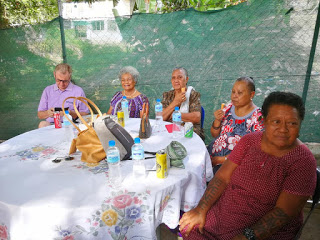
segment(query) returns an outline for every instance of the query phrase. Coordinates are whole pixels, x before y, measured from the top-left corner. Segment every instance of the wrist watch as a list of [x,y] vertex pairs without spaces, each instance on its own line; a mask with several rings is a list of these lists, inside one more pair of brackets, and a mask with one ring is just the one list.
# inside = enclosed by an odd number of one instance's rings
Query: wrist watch
[[245,228],[247,229],[244,229],[243,235],[249,240],[256,240],[256,237],[253,229],[249,228]]

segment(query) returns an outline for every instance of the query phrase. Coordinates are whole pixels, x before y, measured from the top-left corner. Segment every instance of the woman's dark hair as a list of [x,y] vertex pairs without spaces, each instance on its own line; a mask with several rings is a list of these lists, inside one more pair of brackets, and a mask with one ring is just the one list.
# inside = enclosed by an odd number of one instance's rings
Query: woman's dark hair
[[293,93],[289,92],[283,92],[277,91],[269,94],[265,99],[262,106],[262,113],[265,119],[268,115],[268,113],[271,106],[276,104],[279,105],[287,105],[297,109],[301,122],[304,118],[305,112],[305,108],[301,97]]
[[247,83],[248,85],[248,89],[249,87],[250,91],[255,91],[255,84],[253,78],[249,77],[241,77],[237,79],[236,82],[243,81]]

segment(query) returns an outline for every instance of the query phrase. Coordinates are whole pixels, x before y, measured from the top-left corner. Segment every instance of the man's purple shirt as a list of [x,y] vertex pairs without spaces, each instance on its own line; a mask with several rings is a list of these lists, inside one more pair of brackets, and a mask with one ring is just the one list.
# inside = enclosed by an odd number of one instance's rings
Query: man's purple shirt
[[[43,92],[40,101],[38,108],[38,111],[45,111],[51,108],[58,107],[62,107],[63,100],[70,96],[79,97],[79,96],[86,97],[84,92],[82,88],[78,86],[77,86],[70,82],[67,88],[63,91],[60,90],[56,84],[51,85],[46,87]],[[89,112],[87,106],[83,103],[77,100],[76,105],[79,112]],[[69,107],[70,110],[74,110],[73,103],[73,99],[68,99],[65,103],[64,108]],[[50,117],[45,120],[49,122],[54,122],[53,118]]]

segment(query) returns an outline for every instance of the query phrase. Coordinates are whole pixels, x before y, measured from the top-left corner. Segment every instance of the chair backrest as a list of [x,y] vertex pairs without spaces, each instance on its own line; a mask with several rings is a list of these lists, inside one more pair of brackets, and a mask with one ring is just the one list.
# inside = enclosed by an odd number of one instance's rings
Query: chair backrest
[[201,105],[201,128],[203,128],[205,115],[205,111],[203,107]]
[[311,208],[301,227],[299,231],[296,235],[295,240],[299,239],[301,235],[302,231],[310,216],[312,212],[315,208],[318,203],[319,203],[320,197],[320,169],[316,169],[317,180],[316,185],[315,191],[312,198],[312,203]]
[[320,169],[317,169],[316,171],[317,177],[317,181],[315,191],[313,196],[313,200],[311,208],[314,209],[317,204],[319,203],[320,197]]

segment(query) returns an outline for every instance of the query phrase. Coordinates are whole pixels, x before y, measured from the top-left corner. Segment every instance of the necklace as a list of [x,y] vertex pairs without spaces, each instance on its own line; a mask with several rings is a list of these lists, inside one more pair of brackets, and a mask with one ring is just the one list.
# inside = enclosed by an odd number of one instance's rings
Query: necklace
[[124,91],[124,95],[129,98],[133,98],[132,97],[136,92],[136,88],[134,92],[132,92],[134,93],[129,96],[127,96],[125,90]]

